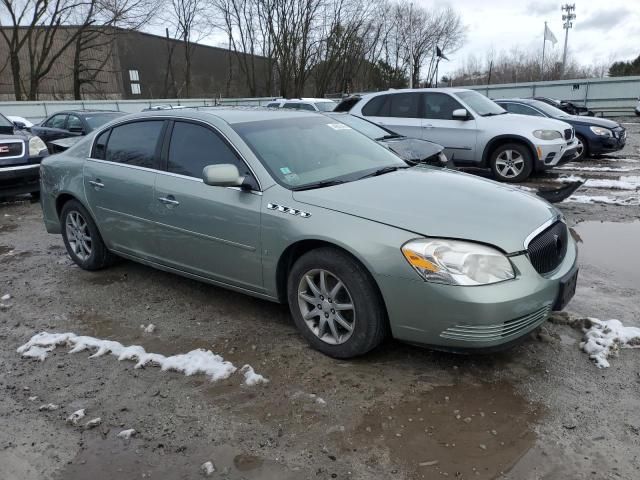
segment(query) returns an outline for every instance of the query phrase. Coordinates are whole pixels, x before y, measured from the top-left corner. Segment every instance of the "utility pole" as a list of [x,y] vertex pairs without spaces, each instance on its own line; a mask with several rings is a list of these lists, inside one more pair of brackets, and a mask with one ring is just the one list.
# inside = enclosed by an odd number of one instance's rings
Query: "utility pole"
[[562,18],[563,22],[563,27],[565,30],[565,38],[562,64],[561,77],[563,77],[565,72],[567,51],[568,35],[568,31],[573,25],[572,21],[576,18],[575,11],[575,4],[569,4],[567,3],[561,7],[561,10],[567,13],[563,13]]

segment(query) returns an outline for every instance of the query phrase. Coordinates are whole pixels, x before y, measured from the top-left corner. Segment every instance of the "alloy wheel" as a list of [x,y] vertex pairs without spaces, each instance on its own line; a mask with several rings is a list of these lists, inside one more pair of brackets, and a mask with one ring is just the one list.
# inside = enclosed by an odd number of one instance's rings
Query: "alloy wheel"
[[67,216],[66,221],[66,232],[67,240],[72,251],[81,261],[85,261],[91,256],[92,250],[92,241],[91,236],[87,222],[79,212],[75,211],[71,211]]
[[313,269],[304,274],[301,279],[298,288],[298,303],[302,317],[308,327],[319,339],[328,344],[337,345],[344,343],[352,336],[355,326],[356,312],[352,297],[344,283],[335,274],[323,269]]
[[496,169],[501,176],[505,178],[514,178],[521,174],[525,166],[525,161],[522,155],[516,150],[507,149],[501,152],[498,156],[495,163],[496,165]]
[[577,143],[576,154],[576,158],[582,158],[582,157],[584,153],[584,145],[580,138],[576,137]]

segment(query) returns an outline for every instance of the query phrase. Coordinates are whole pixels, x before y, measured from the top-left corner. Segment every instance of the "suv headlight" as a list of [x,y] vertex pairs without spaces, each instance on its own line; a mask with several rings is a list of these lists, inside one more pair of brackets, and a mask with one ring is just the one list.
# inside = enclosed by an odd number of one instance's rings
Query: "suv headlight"
[[421,277],[426,281],[451,285],[485,285],[515,278],[515,273],[509,259],[497,249],[471,242],[443,239],[418,239],[407,242],[401,249],[405,258]]
[[34,136],[29,139],[29,157],[35,157],[41,155],[43,150],[48,152],[46,144],[37,136]]
[[533,132],[533,136],[539,139],[546,140],[550,140],[561,139],[563,138],[563,134],[561,132],[552,130],[536,130],[534,131]]
[[593,133],[599,136],[613,136],[613,135],[612,131],[606,128],[595,126],[591,126],[590,129]]

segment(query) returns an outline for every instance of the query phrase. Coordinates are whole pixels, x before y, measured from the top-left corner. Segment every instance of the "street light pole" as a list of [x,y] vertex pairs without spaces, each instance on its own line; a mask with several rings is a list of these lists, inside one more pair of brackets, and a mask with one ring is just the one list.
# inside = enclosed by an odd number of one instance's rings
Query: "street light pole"
[[561,7],[562,11],[567,13],[562,15],[562,19],[564,22],[563,27],[565,30],[565,38],[563,56],[562,64],[561,77],[563,77],[565,72],[567,51],[568,37],[568,33],[569,29],[574,25],[572,21],[576,18],[575,11],[575,4],[566,4]]

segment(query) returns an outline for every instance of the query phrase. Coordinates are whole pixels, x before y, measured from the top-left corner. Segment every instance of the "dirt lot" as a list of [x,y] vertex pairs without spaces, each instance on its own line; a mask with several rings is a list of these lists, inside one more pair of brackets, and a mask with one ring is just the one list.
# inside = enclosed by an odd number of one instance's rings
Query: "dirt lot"
[[[0,479],[201,479],[201,464],[211,460],[216,470],[209,478],[248,479],[411,479],[448,477],[462,479],[637,479],[640,466],[640,351],[623,349],[608,369],[597,369],[580,349],[581,330],[557,315],[518,347],[499,354],[464,356],[441,353],[392,342],[356,361],[334,361],[310,349],[296,332],[286,308],[127,262],[98,273],[84,272],[70,263],[60,237],[45,233],[38,204],[15,200],[0,205],[0,295],[11,294],[0,314]],[[618,318],[627,325],[640,326],[639,222],[640,124],[628,119],[629,140],[624,152],[570,166],[535,179],[529,184],[559,185],[559,176],[576,175],[588,179],[619,180],[616,190],[591,181],[579,190],[574,200],[606,203],[563,203],[559,205],[581,239],[581,276],[576,296],[567,309],[572,317]],[[267,385],[245,386],[239,373],[214,383],[202,375],[188,376],[151,367],[134,370],[134,363],[109,356],[89,359],[87,351],[69,355],[67,347],[59,347],[43,362],[21,358],[16,349],[39,331],[70,332],[144,346],[150,353],[177,354],[200,348],[212,350],[239,367],[247,362],[271,381]],[[76,426],[65,421],[69,414],[85,407],[87,416]],[[137,432],[129,441],[116,437],[120,431],[132,428]],[[102,423],[94,428],[84,428],[84,422],[99,416]],[[140,325],[156,324],[154,333],[142,332]],[[49,402],[60,406],[55,411],[39,410]]]

